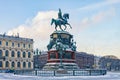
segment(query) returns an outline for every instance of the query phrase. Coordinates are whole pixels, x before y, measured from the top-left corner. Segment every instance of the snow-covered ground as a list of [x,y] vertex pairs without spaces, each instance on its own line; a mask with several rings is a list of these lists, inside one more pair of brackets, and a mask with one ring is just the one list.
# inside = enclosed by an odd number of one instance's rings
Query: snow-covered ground
[[66,76],[54,77],[50,77],[36,76],[30,76],[20,75],[16,75],[9,73],[0,73],[0,80],[120,80],[120,72],[108,72],[107,75],[102,76],[104,75],[98,76]]

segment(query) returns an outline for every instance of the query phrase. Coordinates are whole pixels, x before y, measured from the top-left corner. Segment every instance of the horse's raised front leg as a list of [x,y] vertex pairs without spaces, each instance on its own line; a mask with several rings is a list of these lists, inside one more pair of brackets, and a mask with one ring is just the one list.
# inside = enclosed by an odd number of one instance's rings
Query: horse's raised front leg
[[57,25],[55,25],[55,29],[57,32]]

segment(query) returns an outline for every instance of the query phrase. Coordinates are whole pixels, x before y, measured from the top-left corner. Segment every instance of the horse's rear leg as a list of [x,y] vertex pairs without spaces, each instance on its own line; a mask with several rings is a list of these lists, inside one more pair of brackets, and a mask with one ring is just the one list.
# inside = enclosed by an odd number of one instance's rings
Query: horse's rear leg
[[59,28],[63,31],[62,27],[59,25]]
[[55,26],[55,30],[57,31],[57,26]]

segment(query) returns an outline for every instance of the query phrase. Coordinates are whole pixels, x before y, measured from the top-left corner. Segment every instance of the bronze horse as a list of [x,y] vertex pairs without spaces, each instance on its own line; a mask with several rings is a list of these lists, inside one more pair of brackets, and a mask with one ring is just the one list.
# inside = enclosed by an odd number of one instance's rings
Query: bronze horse
[[[73,28],[71,26],[67,21],[68,18],[69,20],[69,14],[64,14],[63,17],[63,19],[56,19],[52,18],[51,22],[51,26],[54,22],[56,31],[57,30],[58,25],[59,27],[62,31],[65,30],[66,30],[67,26],[65,25],[69,25],[70,28]],[[63,30],[61,26],[62,25],[66,27],[64,28]]]

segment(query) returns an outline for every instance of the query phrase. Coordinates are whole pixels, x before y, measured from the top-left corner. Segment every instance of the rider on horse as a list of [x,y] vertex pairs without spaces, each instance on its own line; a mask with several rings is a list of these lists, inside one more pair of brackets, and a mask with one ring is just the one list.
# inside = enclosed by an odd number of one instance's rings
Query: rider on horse
[[59,7],[58,18],[59,20],[64,21],[66,20],[62,17],[62,13],[60,8]]
[[[69,25],[70,27],[71,28],[72,28],[70,24],[68,23],[67,19],[69,19],[69,14],[67,13],[63,15],[62,14],[61,9],[59,9],[58,15],[58,19],[56,19],[52,18],[51,22],[51,26],[54,22],[55,26],[56,31],[57,30],[57,26],[60,26],[58,27],[62,30],[66,30],[67,26],[65,25]],[[62,25],[66,28],[62,29],[61,25]]]

